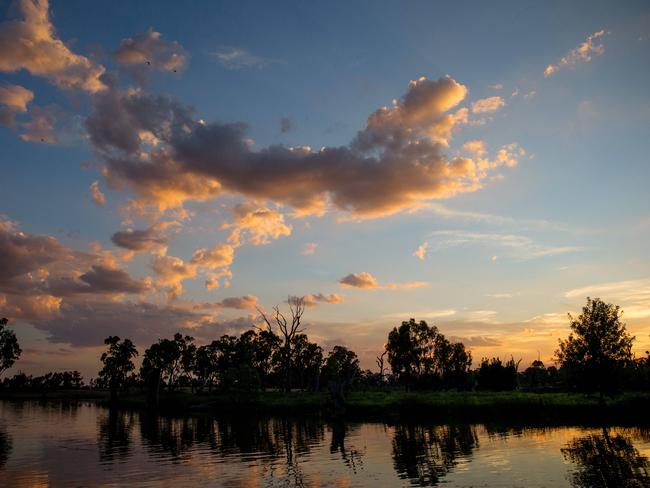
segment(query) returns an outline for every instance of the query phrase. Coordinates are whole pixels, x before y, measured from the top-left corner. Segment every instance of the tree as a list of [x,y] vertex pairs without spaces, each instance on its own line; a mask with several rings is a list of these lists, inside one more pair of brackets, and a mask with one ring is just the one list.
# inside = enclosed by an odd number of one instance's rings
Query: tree
[[193,356],[196,349],[193,344],[194,338],[176,333],[172,339],[161,339],[145,351],[141,371],[141,377],[158,390],[160,382],[165,382],[170,390],[174,388],[178,381],[178,377],[185,372],[191,372],[193,365]]
[[292,378],[297,379],[297,384],[299,388],[314,391],[318,391],[320,387],[320,383],[321,369],[323,365],[323,353],[322,349],[318,344],[310,342],[306,334],[299,334],[294,337],[293,343]]
[[99,378],[109,385],[111,398],[112,401],[117,400],[117,390],[125,385],[129,373],[136,369],[132,360],[138,354],[137,350],[132,342],[128,338],[121,341],[118,336],[110,336],[103,341],[105,345],[109,346],[107,351],[102,354],[101,359],[104,366],[98,374]]
[[361,376],[361,372],[357,355],[352,351],[343,346],[334,346],[333,350],[329,353],[323,368],[323,375],[327,382],[331,397],[336,407],[342,407],[345,401],[345,395],[351,387],[355,380]]
[[556,352],[556,358],[571,385],[577,389],[589,392],[598,392],[602,401],[604,393],[611,394],[619,388],[625,367],[631,363],[633,357],[631,348],[635,338],[629,335],[620,319],[622,314],[619,306],[606,303],[597,298],[593,300],[588,297],[580,315],[576,318],[569,314],[571,332],[567,340],[559,340],[559,348]]
[[517,386],[517,372],[520,361],[515,362],[513,357],[504,364],[499,357],[489,359],[483,358],[479,368],[476,373],[477,383],[477,389],[482,390],[502,391],[511,390],[515,390]]
[[305,303],[304,298],[289,297],[287,301],[289,305],[291,316],[291,322],[288,321],[277,305],[273,309],[273,313],[270,319],[261,309],[257,309],[266,324],[268,332],[273,332],[274,324],[279,330],[283,342],[280,351],[282,370],[282,388],[284,392],[289,392],[291,388],[290,376],[293,352],[293,341],[296,335],[301,333],[305,330],[300,328],[300,324],[302,316],[305,310]]
[[0,319],[0,377],[7,370],[12,367],[16,360],[18,360],[22,352],[19,346],[15,333],[11,330],[6,328],[8,321],[7,317]]
[[389,363],[393,372],[405,386],[408,391],[415,382],[432,386],[447,387],[464,387],[468,382],[469,369],[472,361],[471,354],[467,351],[462,343],[453,343],[446,339],[434,325],[430,326],[424,321],[416,322],[414,318],[403,322],[399,328],[394,328],[389,334],[386,348]]

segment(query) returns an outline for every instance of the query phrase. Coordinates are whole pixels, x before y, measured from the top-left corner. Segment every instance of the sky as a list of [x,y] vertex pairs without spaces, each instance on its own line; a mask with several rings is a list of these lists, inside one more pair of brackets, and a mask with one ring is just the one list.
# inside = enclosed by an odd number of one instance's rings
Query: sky
[[436,325],[442,333],[469,346],[476,364],[487,355],[551,363],[559,338],[569,335],[568,313],[578,314],[588,295],[620,305],[638,355],[650,347],[650,160],[650,8],[646,2],[423,2],[212,2],[40,1],[0,1],[0,315],[8,317],[24,352],[13,370],[34,373],[75,368],[89,378],[97,372],[103,339],[109,335],[131,338],[141,350],[179,330],[204,344],[226,333],[237,334],[259,322],[258,310],[287,309],[289,297],[306,297],[305,332],[327,350],[340,343],[356,351],[364,368],[372,368],[390,330],[411,317]]

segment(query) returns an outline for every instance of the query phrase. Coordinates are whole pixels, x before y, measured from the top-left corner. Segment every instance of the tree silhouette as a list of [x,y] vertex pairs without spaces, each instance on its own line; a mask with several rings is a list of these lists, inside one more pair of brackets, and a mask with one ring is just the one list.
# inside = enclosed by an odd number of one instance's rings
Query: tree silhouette
[[133,371],[135,367],[132,360],[138,353],[133,343],[128,338],[121,341],[118,336],[110,336],[105,339],[104,343],[109,346],[108,350],[102,354],[101,359],[104,366],[98,375],[104,382],[108,383],[110,390],[111,400],[116,402],[118,389],[124,387],[129,373]]
[[345,401],[345,396],[355,380],[360,377],[361,373],[357,354],[343,346],[335,346],[326,359],[323,374],[326,379],[332,400],[337,408],[342,407]]
[[0,318],[0,377],[7,370],[12,367],[16,360],[18,360],[22,351],[19,346],[15,333],[12,330],[5,328],[8,323],[8,318]]
[[304,298],[289,297],[287,301],[290,309],[291,317],[290,323],[277,305],[273,309],[273,313],[270,319],[260,308],[258,311],[266,324],[268,332],[273,332],[274,326],[278,328],[283,341],[281,348],[282,378],[282,388],[284,392],[289,392],[291,388],[290,377],[294,348],[293,347],[293,341],[296,335],[302,333],[304,330],[300,328],[301,319],[305,309],[305,305]]
[[625,325],[620,321],[620,307],[606,303],[599,299],[587,298],[587,303],[582,310],[582,314],[575,318],[569,314],[571,333],[567,339],[559,341],[559,348],[555,353],[558,361],[572,386],[583,391],[599,392],[601,400],[605,393],[613,393],[620,385],[620,379],[624,369],[632,360],[632,346],[634,338],[627,333]]

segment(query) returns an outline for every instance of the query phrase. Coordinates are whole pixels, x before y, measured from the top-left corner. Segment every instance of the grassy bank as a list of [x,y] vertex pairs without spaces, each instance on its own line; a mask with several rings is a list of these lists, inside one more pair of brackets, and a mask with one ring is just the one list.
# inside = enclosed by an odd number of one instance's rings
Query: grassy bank
[[[647,413],[650,409],[650,393],[629,392],[613,398],[608,398],[601,404],[596,396],[568,393],[488,392],[428,392],[376,391],[372,392],[355,392],[349,395],[344,412],[337,413],[360,419],[403,418],[429,418],[442,419],[457,418],[480,421],[507,419],[546,421],[600,421],[630,423],[648,422]],[[220,393],[193,394],[189,391],[161,392],[160,409],[164,411],[184,412],[233,413],[241,411],[260,414],[309,414],[328,415],[333,414],[327,393],[294,392],[290,394],[275,392],[263,392],[247,395]],[[0,394],[0,399],[86,400],[108,402],[108,392],[99,390],[73,390],[36,394],[28,393]],[[146,397],[140,391],[133,391],[121,396],[119,405],[130,408],[146,408]]]

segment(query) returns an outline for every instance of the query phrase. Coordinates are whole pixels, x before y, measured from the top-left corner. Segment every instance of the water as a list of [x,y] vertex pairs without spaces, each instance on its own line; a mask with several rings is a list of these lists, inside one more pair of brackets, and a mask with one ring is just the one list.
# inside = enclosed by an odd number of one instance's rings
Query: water
[[168,487],[203,486],[226,487],[354,487],[358,486],[381,487],[419,486],[474,487],[492,486],[515,487],[649,487],[650,431],[634,428],[583,428],[579,427],[513,428],[474,424],[441,425],[327,422],[313,419],[251,418],[228,420],[207,416],[168,417],[132,412],[114,412],[92,403],[0,402],[0,487],[140,487],[155,486]]

